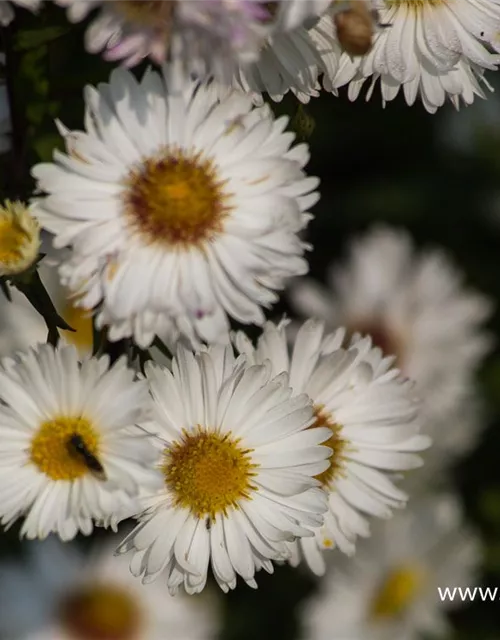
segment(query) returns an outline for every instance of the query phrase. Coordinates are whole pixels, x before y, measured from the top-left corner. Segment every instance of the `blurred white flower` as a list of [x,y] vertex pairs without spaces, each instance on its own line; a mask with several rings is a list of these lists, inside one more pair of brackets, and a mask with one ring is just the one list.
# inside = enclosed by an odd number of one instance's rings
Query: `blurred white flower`
[[349,258],[343,265],[331,265],[328,278],[329,290],[309,278],[298,281],[291,288],[291,302],[301,315],[317,317],[325,321],[329,327],[346,326],[351,333],[358,332],[370,335],[385,355],[396,355],[396,364],[405,375],[417,382],[417,392],[422,401],[422,430],[432,435],[437,450],[444,450],[439,439],[455,438],[453,431],[457,424],[449,416],[470,395],[474,375],[478,366],[492,343],[482,326],[493,310],[491,301],[481,294],[464,287],[462,275],[442,250],[416,252],[408,233],[381,226],[352,242]]
[[371,51],[364,56],[353,59],[344,54],[339,73],[332,81],[336,87],[349,83],[349,96],[352,101],[357,98],[365,82],[371,78],[372,83],[367,95],[369,99],[379,78],[383,103],[394,99],[402,89],[406,102],[411,106],[419,96],[427,111],[433,113],[449,99],[458,110],[460,104],[471,104],[476,96],[485,97],[484,88],[492,89],[484,77],[485,69],[496,70],[499,62],[500,3],[496,0],[453,0],[446,2],[427,0],[417,3],[410,0],[372,0],[371,5],[378,13],[378,22],[388,26],[378,30]]
[[0,0],[0,25],[7,26],[14,18],[14,10],[12,5],[16,5],[34,11],[40,6],[43,0]]
[[330,570],[320,585],[320,592],[305,604],[302,614],[303,631],[301,640],[326,640],[330,638],[341,640],[420,640],[422,633],[428,633],[435,637],[449,637],[446,610],[463,604],[458,596],[454,602],[441,602],[437,587],[474,587],[481,558],[480,541],[464,523],[461,510],[455,498],[450,495],[436,495],[412,504],[412,508],[385,523],[378,523],[371,538],[362,543],[355,557],[347,562],[332,563]]
[[143,585],[132,576],[126,559],[113,556],[114,540],[95,542],[90,556],[86,556],[70,543],[64,544],[51,536],[47,541],[30,543],[27,547],[28,556],[23,563],[7,562],[0,564],[0,634],[8,640],[93,640],[108,638],[115,640],[214,640],[220,627],[220,613],[217,600],[209,593],[196,597],[170,596],[162,583]]
[[150,1],[118,0],[111,2],[96,0],[55,0],[61,5],[67,7],[70,20],[77,22],[81,20],[92,10],[99,6],[100,12],[86,32],[86,45],[88,50],[95,53],[104,50],[104,57],[109,60],[122,60],[129,66],[135,65],[148,55],[158,63],[165,62],[170,54],[179,55],[188,69],[201,75],[215,74],[218,79],[229,78],[233,69],[240,64],[247,64],[257,60],[268,36],[297,28],[312,16],[317,16],[329,4],[329,0],[277,0],[270,2],[258,0],[192,0],[188,2],[175,0],[154,0]]
[[352,555],[355,550],[356,536],[369,536],[369,525],[366,515],[389,518],[394,508],[405,507],[407,495],[392,483],[390,473],[418,467],[423,463],[417,453],[429,445],[428,437],[419,436],[419,425],[416,420],[418,404],[413,394],[413,383],[400,377],[398,370],[392,368],[393,358],[382,356],[380,349],[372,347],[371,339],[355,337],[344,347],[345,330],[341,329],[332,334],[324,335],[323,323],[308,320],[298,331],[291,354],[288,353],[285,323],[278,325],[267,323],[255,349],[244,333],[235,334],[236,347],[253,362],[271,364],[275,376],[285,371],[290,374],[290,384],[295,393],[306,393],[312,400],[316,415],[315,427],[328,427],[331,436],[325,444],[332,449],[329,468],[317,476],[328,496],[329,506],[324,525],[316,530],[315,539],[305,538],[293,546],[292,564],[297,564],[302,556],[316,574],[324,573],[325,565],[323,550],[337,546],[344,552]]
[[[320,76],[325,72],[327,82],[336,75],[341,54],[340,48],[334,34],[334,25],[330,15],[323,15],[320,20],[314,19],[312,27],[302,26],[292,31],[278,32],[267,39],[266,44],[262,49],[258,61],[247,65],[239,66],[233,81],[234,86],[250,94],[256,104],[263,104],[262,93],[266,92],[272,100],[279,102],[290,91],[303,103],[309,102],[310,98],[319,96],[321,88],[319,81]],[[336,90],[330,85],[324,88],[334,91]]]

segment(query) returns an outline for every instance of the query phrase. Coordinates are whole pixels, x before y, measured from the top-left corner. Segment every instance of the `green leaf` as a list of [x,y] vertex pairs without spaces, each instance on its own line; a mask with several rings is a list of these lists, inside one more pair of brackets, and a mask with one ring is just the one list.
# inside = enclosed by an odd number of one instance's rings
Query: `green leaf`
[[31,29],[26,29],[18,33],[14,47],[15,51],[24,51],[34,49],[51,42],[69,32],[70,26],[49,26],[41,28]]

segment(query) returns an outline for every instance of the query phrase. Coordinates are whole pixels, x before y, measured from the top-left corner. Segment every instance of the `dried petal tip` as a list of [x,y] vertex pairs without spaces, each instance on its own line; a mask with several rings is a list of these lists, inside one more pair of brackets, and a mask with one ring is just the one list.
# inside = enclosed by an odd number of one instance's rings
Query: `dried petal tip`
[[6,200],[0,208],[0,276],[7,276],[19,274],[27,270],[36,261],[40,248],[40,230],[39,225],[27,206],[20,201],[12,202]]

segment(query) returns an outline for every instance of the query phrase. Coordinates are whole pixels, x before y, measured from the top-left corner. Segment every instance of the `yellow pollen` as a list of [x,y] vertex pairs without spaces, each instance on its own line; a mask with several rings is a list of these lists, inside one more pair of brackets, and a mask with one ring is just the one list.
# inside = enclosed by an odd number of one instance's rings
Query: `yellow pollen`
[[61,315],[63,318],[75,331],[61,331],[67,343],[73,344],[82,352],[91,352],[93,345],[93,333],[92,314],[88,309],[76,306],[69,296],[65,302]]
[[28,269],[37,258],[40,246],[40,237],[39,226],[27,207],[19,202],[6,201],[0,208],[0,276],[19,274]]
[[230,196],[223,191],[224,183],[218,179],[216,169],[210,160],[202,159],[201,154],[188,156],[177,150],[167,149],[157,157],[145,159],[141,165],[130,173],[127,179],[124,200],[125,213],[130,225],[135,229],[150,243],[160,243],[169,247],[184,249],[194,246],[199,247],[223,231],[223,223],[230,210],[227,201]]
[[376,593],[371,606],[371,615],[372,619],[379,620],[395,617],[402,614],[415,600],[418,595],[421,591],[425,580],[424,572],[419,567],[407,565],[395,568],[387,574]]
[[233,439],[231,435],[204,431],[199,427],[194,433],[184,432],[182,440],[165,449],[162,470],[164,474],[166,486],[173,492],[177,506],[189,509],[197,517],[201,519],[207,516],[213,521],[218,513],[226,515],[229,508],[237,508],[240,500],[251,500],[251,494],[256,488],[250,481],[256,475],[255,470],[257,465],[253,464],[250,455],[253,450],[241,448],[239,439]]
[[143,612],[131,593],[118,585],[108,584],[98,584],[81,588],[81,590],[66,597],[63,601],[59,612],[59,616],[63,626],[73,640],[138,640],[143,626]]
[[343,452],[346,446],[346,442],[341,436],[342,426],[334,422],[331,415],[324,411],[323,405],[314,406],[314,412],[316,419],[314,424],[309,428],[328,427],[332,434],[328,440],[322,443],[322,445],[331,448],[333,452],[329,458],[330,466],[324,471],[316,476],[316,479],[320,481],[325,488],[330,488],[333,482],[342,472]]
[[171,26],[175,3],[171,0],[117,0],[113,3],[113,7],[125,18],[130,22],[134,23],[142,27],[149,27],[156,30],[169,32]]
[[40,471],[53,480],[75,480],[90,472],[84,458],[74,454],[68,445],[72,436],[79,435],[87,451],[98,459],[100,439],[98,433],[89,420],[83,417],[58,416],[41,424],[31,443],[30,458],[32,463],[36,465]]

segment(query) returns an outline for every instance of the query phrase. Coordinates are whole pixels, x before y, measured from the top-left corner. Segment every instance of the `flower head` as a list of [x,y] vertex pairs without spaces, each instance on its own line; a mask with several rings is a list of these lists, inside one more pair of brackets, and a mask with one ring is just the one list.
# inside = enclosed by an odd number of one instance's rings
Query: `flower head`
[[12,5],[16,5],[34,11],[40,6],[42,0],[0,0],[0,24],[3,26],[7,26],[14,18],[14,11]]
[[363,542],[356,556],[348,561],[332,565],[320,588],[319,595],[307,603],[303,610],[303,639],[308,640],[323,640],[328,637],[355,640],[383,640],[390,639],[418,640],[424,634],[444,638],[448,628],[446,610],[462,603],[458,597],[454,603],[440,599],[438,589],[472,587],[477,579],[477,571],[480,561],[480,546],[478,538],[464,523],[460,506],[454,495],[439,494],[418,500],[411,508],[385,523],[378,523],[371,538]]
[[161,584],[142,585],[131,575],[126,559],[113,556],[114,539],[96,542],[87,556],[80,552],[74,544],[62,543],[53,536],[42,542],[37,541],[28,546],[28,554],[23,563],[0,563],[0,576],[3,586],[0,595],[0,631],[3,637],[14,637],[26,640],[95,640],[99,639],[128,640],[139,638],[143,640],[206,640],[216,633],[221,621],[216,599],[210,593],[194,598],[179,596],[175,598],[169,596]]
[[235,334],[237,348],[253,362],[271,362],[274,373],[289,372],[293,393],[306,393],[313,402],[316,427],[327,428],[330,437],[325,444],[332,450],[329,468],[316,476],[328,496],[329,506],[324,525],[316,530],[315,538],[304,539],[292,546],[294,564],[298,563],[302,555],[312,570],[320,575],[325,567],[322,551],[337,546],[345,553],[354,554],[356,537],[370,535],[366,515],[389,518],[393,509],[405,505],[408,496],[394,485],[389,473],[421,466],[421,460],[416,453],[429,445],[429,438],[420,435],[417,418],[418,403],[413,393],[413,383],[401,377],[400,372],[392,367],[393,358],[383,357],[380,349],[372,347],[370,338],[355,337],[344,347],[345,330],[341,329],[332,334],[324,335],[322,322],[308,321],[299,329],[290,355],[287,348],[286,323],[278,325],[268,323],[255,349],[243,333]]
[[326,322],[330,329],[344,324],[351,335],[356,332],[369,334],[385,355],[394,355],[401,372],[416,382],[418,395],[422,402],[422,427],[435,441],[435,451],[450,450],[446,439],[451,438],[456,446],[467,441],[459,435],[461,420],[451,419],[465,400],[469,405],[473,379],[479,364],[491,345],[491,339],[482,326],[493,310],[491,301],[481,294],[464,286],[462,274],[441,249],[416,251],[407,232],[380,226],[352,243],[348,259],[342,264],[333,264],[329,271],[329,290],[311,280],[298,281],[291,289],[291,300],[298,312],[307,317],[313,316]]
[[30,209],[20,202],[11,202],[7,200],[0,208],[0,276],[9,276],[19,274],[25,271],[34,263],[38,256],[40,245],[40,233],[39,226]]
[[305,144],[292,147],[293,134],[284,132],[287,118],[274,119],[268,107],[253,109],[251,99],[234,90],[218,98],[219,88],[188,79],[176,65],[167,69],[165,78],[149,71],[139,83],[123,68],[112,73],[109,85],[87,89],[86,133],[64,131],[69,154],[54,153],[54,163],[37,165],[32,172],[48,196],[37,203],[36,210],[43,225],[55,235],[55,246],[72,246],[61,267],[62,282],[78,295],[78,304],[90,310],[97,306],[96,323],[110,326],[109,337],[114,340],[132,336],[140,346],[148,346],[156,335],[173,328],[193,341],[227,338],[228,316],[244,323],[264,323],[263,309],[277,300],[276,290],[283,289],[288,278],[308,271],[303,255],[308,246],[298,236],[311,217],[306,211],[317,201],[317,178],[308,178],[302,169],[310,158]]
[[199,593],[205,586],[209,563],[220,587],[225,591],[235,587],[238,574],[251,586],[256,587],[255,574],[259,569],[273,572],[272,561],[286,559],[289,555],[286,542],[299,537],[312,535],[311,528],[321,524],[326,506],[326,498],[314,476],[327,470],[330,449],[320,444],[330,435],[326,428],[309,429],[314,419],[311,405],[305,394],[292,399],[286,373],[272,378],[269,366],[247,366],[244,356],[235,360],[231,347],[213,347],[196,355],[180,347],[170,370],[153,365],[147,367],[146,374],[154,401],[152,420],[143,427],[158,436],[158,464],[164,476],[164,487],[146,501],[146,508],[137,527],[118,548],[122,552],[134,550],[131,569],[146,582],[154,581],[163,571],[170,591],[175,593],[182,584],[188,593]]
[[94,520],[106,526],[116,526],[117,522],[136,513],[139,508],[137,500],[141,488],[147,489],[156,486],[158,475],[148,470],[154,450],[142,432],[133,425],[147,413],[147,389],[144,382],[134,381],[134,372],[127,368],[123,358],[109,368],[109,357],[87,359],[79,363],[76,350],[70,345],[56,350],[50,345],[40,345],[34,349],[3,360],[0,376],[0,435],[5,453],[0,465],[0,514],[2,523],[8,527],[21,516],[26,515],[20,534],[32,538],[45,538],[53,531],[66,541],[80,532],[91,534]]
[[364,56],[353,60],[345,53],[338,72],[333,81],[335,88],[349,83],[349,99],[357,98],[365,82],[371,77],[372,83],[367,95],[367,100],[372,94],[374,86],[379,79],[383,102],[395,99],[401,89],[407,102],[411,106],[419,96],[427,111],[433,113],[449,99],[457,109],[461,103],[471,104],[476,96],[484,97],[484,87],[492,89],[484,77],[484,69],[496,69],[500,61],[498,35],[500,28],[500,5],[497,0],[422,0],[372,0],[371,5],[378,13],[380,23],[389,26],[378,30],[372,50]]

